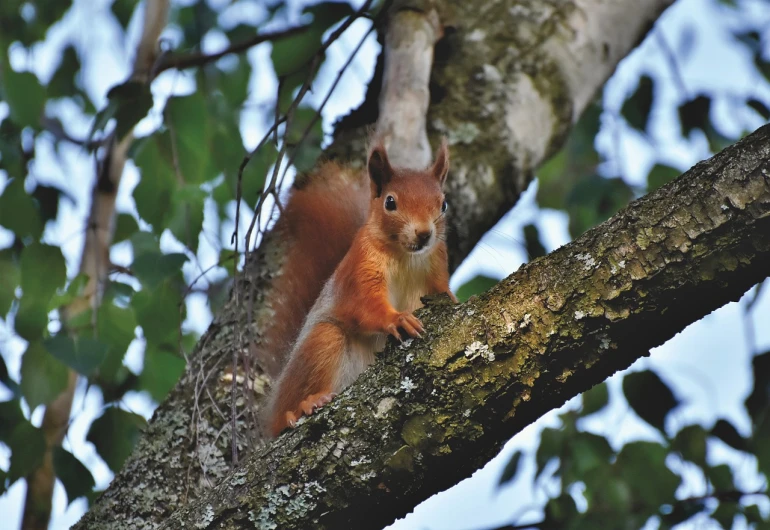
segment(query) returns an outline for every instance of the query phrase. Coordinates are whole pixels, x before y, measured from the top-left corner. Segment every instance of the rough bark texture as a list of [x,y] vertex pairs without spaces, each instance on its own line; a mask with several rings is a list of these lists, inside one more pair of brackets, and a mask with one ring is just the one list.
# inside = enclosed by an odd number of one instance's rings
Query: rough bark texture
[[[434,139],[441,134],[450,137],[453,165],[449,183],[452,206],[452,234],[449,244],[453,268],[457,266],[478,240],[517,199],[531,179],[534,168],[559,146],[570,126],[619,61],[639,41],[656,17],[673,0],[583,0],[556,2],[493,0],[474,4],[463,0],[443,0],[433,2],[447,33],[437,51],[429,113],[429,133]],[[155,528],[177,509],[208,494],[230,472],[230,383],[226,381],[234,349],[243,344],[242,358],[247,358],[250,345],[272,313],[263,303],[272,277],[280,271],[282,248],[268,237],[237,282],[233,299],[217,317],[200,342],[181,381],[156,412],[136,450],[105,493],[84,518],[77,528]],[[376,103],[382,76],[375,76],[366,104],[342,123],[329,156],[363,163],[367,133],[377,118]],[[259,435],[246,392],[253,392],[258,405],[268,381],[253,365],[237,401],[238,420],[235,434],[240,452],[252,447]],[[418,1],[411,7],[421,11]]]
[[439,302],[418,313],[428,331],[426,337],[398,347],[392,340],[375,369],[367,371],[338,398],[271,445],[252,455],[247,463],[193,507],[176,512],[162,528],[377,529],[389,523],[426,497],[466,477],[496,453],[504,442],[538,417],[631,363],[705,315],[739,296],[770,273],[770,125],[765,127],[706,162],[700,163],[674,182],[641,199],[570,244],[522,268],[487,293],[459,306]]

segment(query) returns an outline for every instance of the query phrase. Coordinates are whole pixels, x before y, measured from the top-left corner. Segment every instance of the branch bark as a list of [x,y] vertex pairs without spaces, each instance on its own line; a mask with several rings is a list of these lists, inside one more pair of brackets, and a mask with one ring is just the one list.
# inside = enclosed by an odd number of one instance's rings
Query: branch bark
[[[617,0],[613,3],[588,0],[567,3],[517,2],[490,0],[480,5],[459,0],[440,0],[433,2],[402,2],[402,8],[423,13],[436,8],[447,35],[437,51],[428,127],[430,136],[447,135],[452,143],[453,163],[449,194],[453,205],[452,236],[449,242],[452,264],[455,268],[483,234],[510,208],[531,180],[534,168],[559,146],[573,122],[613,70],[618,61],[634,47],[658,15],[672,0]],[[273,313],[267,303],[272,278],[280,272],[283,248],[268,236],[241,276],[233,299],[219,315],[201,340],[181,381],[157,411],[140,443],[108,489],[77,528],[155,528],[181,506],[207,497],[212,487],[229,475],[230,467],[230,439],[235,436],[238,450],[259,449],[255,439],[258,427],[243,404],[236,403],[236,430],[231,432],[229,360],[245,335],[247,345],[257,340]],[[336,140],[327,155],[363,164],[368,127],[377,120],[377,112],[365,104],[363,109],[340,123]],[[261,397],[270,380],[252,367],[242,389]],[[376,76],[370,87],[369,103],[378,99],[380,79]],[[253,308],[255,322],[248,319],[242,308]],[[241,352],[245,357],[252,346]]]
[[470,475],[496,453],[507,440],[537,418],[633,362],[713,310],[735,299],[770,274],[770,124],[691,170],[672,183],[635,202],[608,221],[560,249],[525,266],[485,294],[459,306],[439,302],[418,313],[428,331],[424,339],[402,347],[391,341],[374,370],[367,370],[350,389],[271,445],[252,454],[247,463],[193,506],[175,513],[161,528],[275,528],[288,529],[381,528],[429,496]]

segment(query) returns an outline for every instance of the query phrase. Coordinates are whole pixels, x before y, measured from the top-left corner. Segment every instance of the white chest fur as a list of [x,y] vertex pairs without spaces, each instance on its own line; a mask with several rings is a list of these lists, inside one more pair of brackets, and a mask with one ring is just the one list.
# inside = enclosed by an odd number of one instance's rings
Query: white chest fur
[[390,274],[388,279],[389,295],[390,302],[397,311],[413,311],[423,306],[419,298],[427,294],[427,280],[430,266],[429,255],[427,253],[416,255],[408,256],[394,264],[390,269]]

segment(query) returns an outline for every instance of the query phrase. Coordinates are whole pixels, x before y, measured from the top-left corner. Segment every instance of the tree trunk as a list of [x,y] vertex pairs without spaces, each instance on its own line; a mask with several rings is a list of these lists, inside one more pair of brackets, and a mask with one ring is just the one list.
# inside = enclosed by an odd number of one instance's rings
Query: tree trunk
[[[453,162],[448,189],[452,204],[450,254],[454,269],[480,238],[515,202],[532,178],[534,169],[559,147],[570,127],[615,68],[616,63],[632,49],[671,0],[618,0],[611,2],[584,0],[560,3],[489,1],[479,5],[461,0],[444,0],[433,4],[445,28],[445,37],[437,49],[428,126],[430,136],[446,135],[450,140]],[[234,351],[245,359],[272,312],[265,304],[272,278],[280,269],[283,248],[269,236],[236,282],[233,297],[202,338],[181,380],[155,414],[145,434],[122,470],[77,528],[155,528],[183,505],[208,497],[230,471],[231,411],[229,378]],[[376,75],[363,108],[341,122],[330,156],[362,163],[367,128],[377,119],[376,103],[380,81]],[[257,417],[244,393],[253,392],[258,407],[268,380],[257,367],[245,371],[239,366],[236,374],[241,390],[237,403],[236,442],[241,451],[255,446],[259,457]],[[393,520],[410,503],[451,482],[440,472],[427,485],[415,475],[415,483],[390,501],[391,513],[378,512],[377,521]],[[490,455],[498,444],[479,434],[479,454],[459,468],[467,472]],[[408,454],[419,450],[410,444],[397,461],[404,461],[406,477],[419,468]],[[500,404],[492,400],[481,406],[482,392],[473,406],[476,414],[495,414]],[[393,368],[380,363],[362,379],[394,376]],[[300,434],[291,434],[270,453],[281,454],[285,443]],[[416,375],[408,379],[419,388],[426,387]],[[356,404],[383,400],[380,393]],[[454,424],[463,418],[446,417],[441,422]],[[297,466],[296,454],[282,465]],[[510,436],[514,429],[506,425],[500,432]],[[246,478],[242,476],[228,482],[235,485]],[[548,398],[541,404],[553,406],[555,400]],[[448,319],[459,312],[442,311]],[[368,457],[380,461],[376,452]],[[527,414],[519,412],[517,422]],[[560,272],[548,269],[552,276]]]

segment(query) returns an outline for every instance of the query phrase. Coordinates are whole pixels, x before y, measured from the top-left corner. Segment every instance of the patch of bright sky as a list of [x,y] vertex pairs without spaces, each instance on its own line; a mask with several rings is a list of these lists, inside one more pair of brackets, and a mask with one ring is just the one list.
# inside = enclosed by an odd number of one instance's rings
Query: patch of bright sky
[[[713,110],[724,133],[756,129],[762,122],[750,111],[735,112],[728,101],[747,94],[769,103],[770,89],[750,68],[751,59],[743,48],[732,45],[729,31],[739,24],[713,0],[679,0],[660,20],[654,33],[622,63],[604,91],[608,108],[616,114],[626,96],[633,91],[640,71],[654,76],[657,90],[651,121],[652,141],[644,138],[607,112],[596,145],[608,160],[601,169],[609,176],[621,175],[631,184],[644,186],[646,173],[656,160],[684,170],[708,155],[706,139],[696,136],[690,141],[679,138],[674,104],[705,90],[716,99]],[[655,368],[685,402],[669,420],[671,430],[696,421],[708,425],[720,417],[729,417],[745,434],[749,423],[741,404],[748,390],[750,349],[744,342],[743,302],[726,306],[688,328],[631,369]],[[555,486],[546,479],[530,489],[535,470],[533,450],[543,427],[559,425],[558,411],[552,411],[511,440],[497,457],[470,478],[418,506],[411,515],[389,527],[398,530],[416,528],[471,529],[504,523],[533,521],[541,517],[540,507]],[[10,54],[14,67],[29,67],[45,81],[51,76],[66,41],[84,52],[81,82],[99,108],[104,104],[110,87],[126,78],[142,22],[135,14],[123,41],[122,30],[109,13],[110,0],[75,0],[73,7],[30,56],[19,49]],[[501,278],[513,272],[526,258],[521,227],[534,221],[547,249],[553,249],[569,241],[565,215],[537,209],[535,202],[536,182],[513,209],[488,233],[451,279],[454,290],[478,273]],[[37,182],[55,184],[69,191],[75,201],[62,204],[57,222],[46,227],[45,241],[62,246],[70,272],[77,270],[93,174],[93,160],[79,147],[64,145],[55,153],[49,140],[39,140],[32,174]],[[241,132],[247,149],[255,147],[268,128],[265,115],[277,86],[270,62],[270,44],[262,44],[247,52],[253,67],[249,98],[242,109]],[[113,475],[85,438],[90,423],[103,412],[101,394],[81,383],[76,394],[71,427],[64,444],[93,472],[98,488],[106,487]],[[361,103],[379,47],[371,34],[327,105],[323,115],[324,132],[331,134],[334,121]],[[633,439],[654,439],[658,434],[635,419],[620,397],[619,374],[608,380],[612,400],[609,409],[583,421],[586,428],[607,436],[615,448]],[[319,105],[339,70],[370,25],[363,19],[352,25],[340,41],[332,46],[308,102]],[[228,241],[234,227],[232,220],[216,227],[214,203],[207,205],[197,264],[188,263],[184,272],[189,281],[218,260],[221,241]],[[194,80],[171,70],[161,75],[152,86],[156,106],[137,128],[138,135],[150,134],[161,122],[161,112],[168,96],[191,93]],[[0,500],[0,528],[19,529],[25,486],[20,480]],[[79,499],[67,507],[63,489],[57,481],[51,529],[68,528],[86,511],[85,501]],[[220,18],[222,25],[234,25],[243,20],[263,21],[267,12],[255,3],[213,1],[214,6],[229,5]],[[51,104],[49,113],[60,117],[73,137],[85,137],[91,125],[71,102]],[[0,345],[12,376],[18,379],[21,353],[26,345],[0,323]],[[751,462],[718,445],[713,452],[714,462],[731,462],[747,489],[757,486]],[[118,196],[118,211],[135,213],[132,192],[140,177],[135,165],[128,162]],[[770,316],[770,296],[767,292],[753,313],[757,352],[770,348],[770,331],[759,324]],[[188,318],[184,328],[202,333],[212,319],[201,295],[188,300]],[[513,450],[525,450],[517,482],[498,490],[495,484]],[[128,393],[122,406],[149,418],[155,405],[144,394]],[[142,370],[143,342],[139,336],[127,354],[126,363],[134,371]],[[112,261],[126,265],[131,262],[131,246],[124,242],[112,251]],[[217,51],[227,44],[223,34],[210,34],[202,44],[203,51]],[[684,87],[676,80],[660,35],[676,56]],[[760,0],[747,6],[754,20],[770,19]],[[162,35],[172,49],[179,40],[179,29],[172,25]],[[702,485],[690,479],[679,493],[685,495],[702,493]],[[164,251],[180,251],[181,245],[165,234],[161,241]],[[300,4],[292,3],[289,23],[300,22]],[[0,467],[8,469],[8,449],[0,443]],[[9,244],[8,233],[0,229],[0,247]],[[251,220],[249,211],[240,217],[241,228]],[[43,413],[38,408],[31,418],[38,425]],[[7,106],[0,102],[0,120],[7,115]],[[725,370],[725,352],[729,352],[730,368]],[[231,58],[224,58],[219,65],[226,69]],[[577,407],[575,398],[564,407]]]

